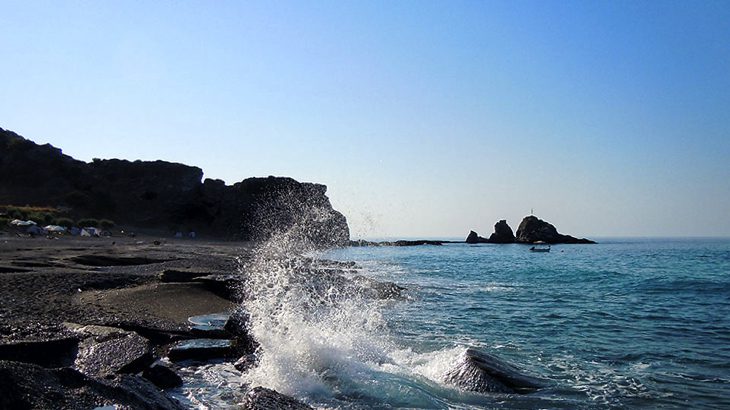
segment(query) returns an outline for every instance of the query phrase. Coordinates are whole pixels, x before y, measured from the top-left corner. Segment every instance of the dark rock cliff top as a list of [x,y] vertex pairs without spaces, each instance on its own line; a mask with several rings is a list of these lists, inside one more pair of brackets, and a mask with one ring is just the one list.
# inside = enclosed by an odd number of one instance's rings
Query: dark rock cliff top
[[349,239],[349,230],[345,217],[333,209],[326,194],[326,185],[303,183],[284,177],[250,178],[229,186],[220,180],[202,179],[203,171],[197,167],[162,161],[95,160],[90,163],[76,160],[49,144],[39,145],[12,132],[0,128],[0,204],[51,206],[66,208],[72,217],[91,217],[112,219],[119,225],[180,231],[193,231],[215,237],[243,240],[265,240],[279,232],[292,232],[301,239],[315,246],[345,245]]

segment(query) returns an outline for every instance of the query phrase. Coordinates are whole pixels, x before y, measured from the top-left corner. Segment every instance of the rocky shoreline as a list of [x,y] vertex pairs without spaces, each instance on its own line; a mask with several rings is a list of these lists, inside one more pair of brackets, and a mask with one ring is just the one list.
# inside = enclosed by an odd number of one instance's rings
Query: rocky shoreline
[[[249,315],[242,307],[257,297],[246,286],[248,275],[261,268],[261,257],[269,251],[254,243],[212,242],[154,237],[118,238],[24,238],[0,233],[0,392],[0,408],[27,409],[85,409],[109,406],[138,409],[178,409],[192,407],[191,403],[180,401],[180,385],[192,367],[227,361],[241,373],[257,367],[262,348],[249,332]],[[304,287],[314,293],[313,300],[324,302],[334,288],[343,297],[354,295],[368,299],[403,299],[407,290],[393,283],[377,281],[359,274],[359,269],[354,263],[312,259],[284,250],[285,264],[293,269],[291,280],[302,280]],[[498,392],[526,394],[541,388],[541,384],[519,372],[517,368],[483,352],[470,350],[444,375],[443,382],[460,389],[483,393]],[[245,409],[306,409],[310,407],[296,399],[263,387],[243,385],[230,399]]]
[[[244,320],[236,314],[242,296],[236,275],[243,260],[251,256],[252,247],[249,243],[173,241],[150,238],[65,238],[57,240],[21,238],[0,235],[0,364],[0,408],[91,408],[114,405],[123,408],[148,409],[178,409],[187,407],[166,395],[165,390],[182,384],[175,367],[182,360],[237,360],[254,352],[255,344],[247,334]],[[270,390],[258,388],[245,393],[244,408],[271,408],[266,403],[279,403],[306,408],[304,404]],[[191,324],[189,317],[221,312],[234,314],[221,328]]]

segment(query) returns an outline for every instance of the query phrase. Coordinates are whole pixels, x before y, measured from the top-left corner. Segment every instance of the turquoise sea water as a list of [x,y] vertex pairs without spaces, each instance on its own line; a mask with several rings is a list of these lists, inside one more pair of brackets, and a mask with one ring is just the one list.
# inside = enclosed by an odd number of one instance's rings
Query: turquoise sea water
[[[451,244],[442,246],[347,248],[328,252],[323,257],[356,261],[361,268],[356,274],[384,281],[392,281],[407,289],[402,300],[377,301],[346,295],[328,295],[328,302],[298,304],[295,299],[307,300],[306,291],[294,292],[291,280],[267,300],[285,299],[268,310],[254,308],[254,314],[276,314],[277,320],[259,318],[267,324],[254,332],[271,355],[263,358],[258,369],[243,377],[243,383],[262,384],[293,395],[319,408],[730,408],[730,239],[605,239],[596,245],[555,245],[550,253],[531,253],[525,245]],[[467,347],[476,347],[501,358],[527,373],[547,380],[547,388],[525,395],[465,393],[443,382],[441,375],[456,363]],[[282,308],[293,305],[291,313],[281,313]]]

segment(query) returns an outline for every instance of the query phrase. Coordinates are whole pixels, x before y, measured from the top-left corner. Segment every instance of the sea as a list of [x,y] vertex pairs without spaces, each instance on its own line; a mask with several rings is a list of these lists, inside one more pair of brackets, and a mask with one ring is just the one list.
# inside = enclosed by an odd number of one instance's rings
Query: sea
[[[394,283],[404,289],[399,297],[382,299],[302,276],[300,263],[287,258],[286,245],[258,253],[263,256],[252,266],[246,279],[255,298],[244,303],[251,316],[251,330],[262,346],[257,366],[242,374],[226,362],[184,368],[185,385],[174,394],[192,408],[235,408],[247,387],[264,386],[292,396],[316,408],[369,409],[602,409],[607,408],[730,409],[730,239],[599,238],[596,245],[554,245],[548,253],[530,253],[528,245],[451,243],[440,246],[388,247],[351,247],[310,254],[314,258],[356,262],[356,266],[345,274],[354,279]],[[475,348],[499,358],[522,373],[545,381],[543,388],[528,394],[484,393],[468,392],[450,384],[443,376],[459,362],[468,348]]]

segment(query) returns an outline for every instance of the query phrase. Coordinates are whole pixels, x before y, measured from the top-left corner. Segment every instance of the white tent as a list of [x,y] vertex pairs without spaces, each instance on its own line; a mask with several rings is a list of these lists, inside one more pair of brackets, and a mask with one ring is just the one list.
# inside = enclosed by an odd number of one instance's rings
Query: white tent
[[80,236],[89,237],[99,237],[101,232],[98,228],[92,227],[84,227],[86,228],[82,228],[80,235]]
[[24,221],[17,219],[15,219],[10,222],[11,225],[16,226],[21,226],[26,227],[38,225],[34,221],[30,220]]

